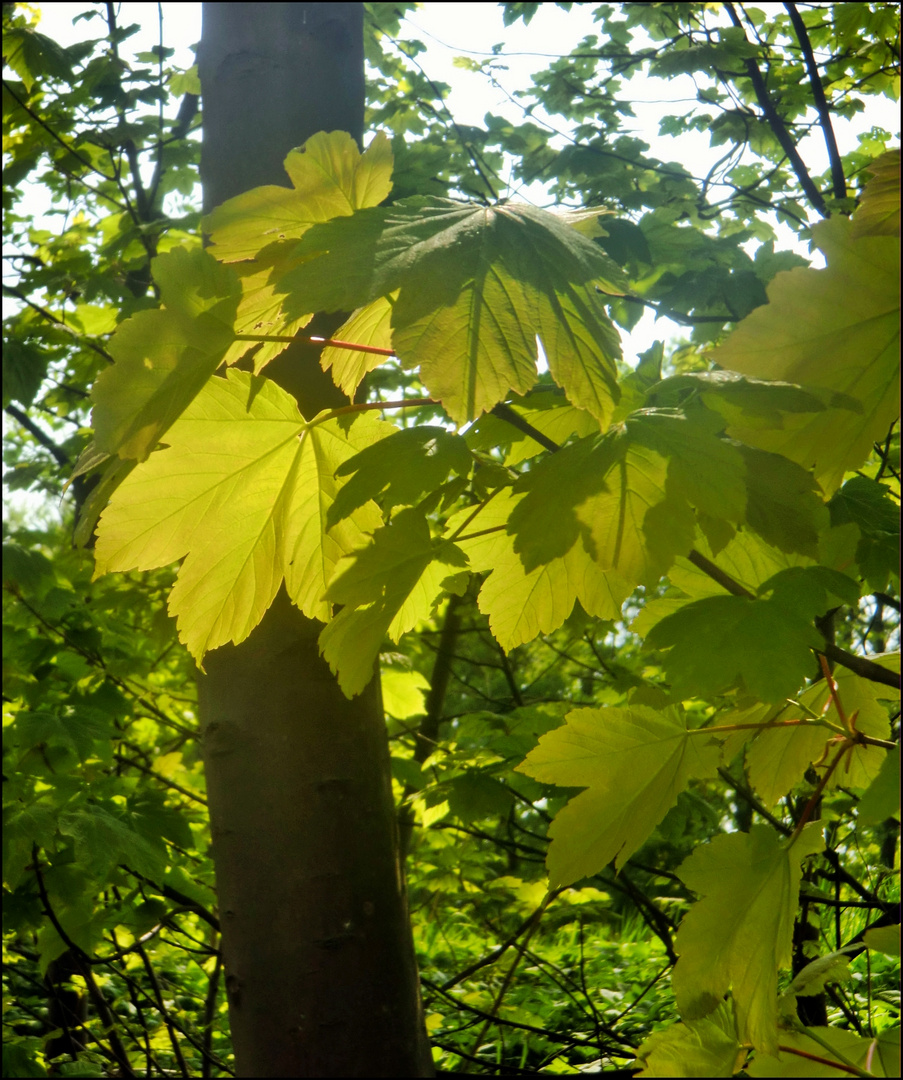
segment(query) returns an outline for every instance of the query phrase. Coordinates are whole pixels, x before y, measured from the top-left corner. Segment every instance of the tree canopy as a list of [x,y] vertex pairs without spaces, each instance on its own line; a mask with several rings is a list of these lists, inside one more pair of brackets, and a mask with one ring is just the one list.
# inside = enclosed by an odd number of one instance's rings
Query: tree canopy
[[[280,591],[323,625],[319,647],[348,698],[361,692],[379,666],[424,1001],[437,1070],[511,1074],[605,1072],[651,1076],[899,1076],[899,147],[874,126],[841,154],[833,129],[876,95],[899,99],[899,6],[890,4],[624,4],[594,8],[595,32],[533,77],[519,124],[488,113],[481,130],[457,124],[404,32],[408,4],[367,4],[368,132],[362,148],[346,132],[320,132],[286,157],[286,185],[254,188],[201,217],[197,187],[199,76],[171,67],[166,45],[131,57],[113,6],[88,11],[83,44],[63,48],[44,35],[28,5],[4,4],[6,486],[42,493],[52,511],[4,522],[5,1075],[230,1075],[232,1068],[193,675],[211,649],[248,639]],[[697,100],[675,103],[659,120],[664,136],[702,130],[725,154],[705,176],[690,162],[660,161],[626,128],[632,75],[692,76]],[[348,404],[306,416],[266,370],[318,311],[346,313],[321,358]],[[687,333],[626,362],[620,341],[647,309],[674,319]],[[26,182],[47,191],[59,229],[37,228],[22,202]],[[545,187],[551,207],[508,196],[503,176]],[[530,22],[539,4],[505,3],[505,23]],[[460,61],[492,80],[505,55]],[[828,169],[807,165],[808,134],[822,140]],[[782,247],[782,226],[809,245],[810,259]]]

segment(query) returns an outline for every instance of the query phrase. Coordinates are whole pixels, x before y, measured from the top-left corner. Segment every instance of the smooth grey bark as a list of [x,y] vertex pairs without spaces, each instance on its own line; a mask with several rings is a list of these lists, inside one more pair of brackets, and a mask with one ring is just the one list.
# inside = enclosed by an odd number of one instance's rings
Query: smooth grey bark
[[[283,592],[246,642],[212,651],[205,660],[206,674],[199,677],[199,706],[236,1071],[240,1077],[433,1076],[399,856],[386,733],[377,677],[360,697],[347,701],[317,649],[320,624],[304,618]],[[364,101],[362,4],[356,3],[205,3],[199,61],[203,114],[202,177],[206,210],[257,185],[290,183],[283,169],[284,156],[318,130],[345,130],[361,141]],[[296,396],[304,416],[346,401],[320,369],[316,348],[296,342],[265,371]]]

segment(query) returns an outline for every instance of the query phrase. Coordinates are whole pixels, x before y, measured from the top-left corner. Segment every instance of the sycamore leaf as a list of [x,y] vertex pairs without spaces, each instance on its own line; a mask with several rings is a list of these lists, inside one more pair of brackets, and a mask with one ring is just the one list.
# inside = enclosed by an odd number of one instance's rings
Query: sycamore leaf
[[[294,336],[310,322],[314,309],[289,316],[283,309],[285,294],[278,281],[298,264],[297,240],[312,226],[381,202],[391,190],[392,154],[387,135],[379,132],[362,155],[349,133],[339,131],[330,133],[319,132],[288,154],[284,165],[294,187],[260,186],[228,200],[204,219],[204,228],[210,235],[213,255],[222,262],[234,263],[241,282],[241,297],[234,326],[236,334]],[[254,372],[259,374],[267,363],[286,349],[287,342],[256,343],[237,340],[225,358],[230,365],[255,348]]]
[[893,926],[873,927],[866,930],[863,936],[864,942],[869,949],[881,952],[887,955],[901,957],[901,932],[899,924]]
[[311,310],[336,311],[359,307],[399,290],[392,312],[393,346],[405,366],[419,366],[421,380],[457,422],[472,420],[513,391],[523,393],[536,381],[537,335],[541,341],[552,376],[574,404],[589,411],[604,427],[618,398],[615,360],[620,354],[618,337],[592,284],[600,280],[616,291],[625,286],[621,273],[596,245],[553,214],[523,205],[474,206],[445,199],[417,197],[388,208],[370,209],[311,229],[299,243],[296,254],[307,260],[284,276],[279,287],[292,293],[286,305],[289,317]]
[[433,542],[425,516],[416,510],[409,508],[398,513],[389,525],[375,531],[370,545],[353,553],[339,566],[326,594],[328,601],[345,605],[320,634],[320,650],[337,676],[341,687],[349,697],[362,691],[372,676],[374,663],[386,635],[396,641],[429,615],[446,579],[468,564],[466,556],[456,545],[447,541]]
[[415,716],[422,715],[426,712],[425,694],[430,688],[430,682],[419,672],[381,666],[381,686],[383,707],[387,715],[399,720],[409,719]]
[[[688,394],[697,395],[706,406],[720,415],[729,423],[742,424],[752,427],[781,427],[783,413],[822,412],[827,406],[825,399],[833,397],[820,390],[801,387],[791,383],[758,379],[734,371],[716,370],[683,373],[663,380],[652,386],[646,396],[648,405],[665,406],[678,403],[680,399]],[[844,403],[842,399],[830,402],[839,406]]]
[[120,324],[108,347],[116,362],[100,374],[92,390],[95,443],[102,452],[145,461],[163,434],[184,410],[220,364],[233,339],[233,322],[239,297],[239,287],[233,271],[220,265],[205,250],[177,248],[154,258],[150,267],[161,294],[162,308],[141,311]]
[[447,524],[450,534],[467,554],[474,570],[492,570],[482,587],[477,601],[480,610],[489,616],[491,631],[504,649],[508,650],[558,628],[570,614],[577,599],[587,613],[605,619],[618,620],[622,604],[634,587],[614,572],[602,571],[579,541],[563,556],[526,572],[521,558],[514,549],[514,539],[504,531],[510,514],[522,496],[515,496],[506,488],[498,490],[477,512],[470,508],[453,515]]
[[[392,298],[379,298],[356,312],[334,332],[333,339],[383,349],[392,349],[391,322]],[[324,372],[331,368],[334,383],[352,400],[362,380],[367,373],[386,361],[386,356],[375,353],[329,346],[322,350],[320,364]]]
[[723,1002],[708,1017],[676,1024],[654,1033],[643,1042],[637,1053],[637,1064],[643,1067],[638,1075],[644,1077],[731,1077],[742,1068],[748,1051],[737,1042],[736,1026],[731,1002]]
[[[785,704],[778,708],[759,704],[730,712],[719,719],[719,725],[744,724],[762,724],[761,730],[739,732],[729,740],[726,757],[737,749],[735,740],[752,741],[746,752],[746,763],[751,784],[766,805],[773,805],[801,781],[810,765],[816,762],[818,770],[827,768],[836,752],[836,731],[808,720],[812,716],[822,717],[836,728],[843,726],[824,682],[820,680],[797,696],[798,708]],[[879,738],[890,737],[887,713],[880,699],[896,696],[893,690],[865,679],[840,666],[833,675],[847,716],[857,713],[856,727],[864,733]],[[828,789],[837,785],[867,787],[891,755],[880,747],[856,745],[848,750],[845,759],[829,780]],[[773,721],[804,720],[797,725],[774,726]],[[876,820],[883,820],[895,811],[890,809]]]
[[877,825],[891,817],[900,817],[901,795],[900,756],[895,752],[888,751],[882,761],[878,774],[864,793],[857,806],[857,816],[860,823],[867,825]]
[[[886,1036],[895,1034],[892,1030],[883,1032],[877,1039],[862,1036],[853,1031],[835,1027],[815,1027],[802,1030],[780,1030],[781,1052],[758,1053],[745,1070],[750,1077],[772,1080],[785,1077],[846,1078],[851,1076],[851,1066],[867,1076],[882,1077],[899,1077],[899,1029],[897,1029],[896,1054]],[[824,1063],[836,1060],[836,1068]]]
[[831,408],[818,413],[786,417],[783,429],[751,427],[741,423],[730,428],[732,434],[745,443],[779,453],[813,470],[823,489],[829,494],[841,484],[845,472],[858,466],[870,454],[873,443],[884,439],[891,424],[899,416],[899,304],[900,300],[899,241],[895,236],[854,236],[851,221],[837,215],[813,227],[813,234],[828,263],[826,269],[797,268],[778,274],[768,288],[770,303],[753,311],[714,352],[714,360],[723,367],[762,378],[782,380],[839,393],[857,399],[863,408],[860,415]]
[[[811,564],[812,560],[804,556],[788,554],[768,544],[757,534],[748,530],[739,530],[717,554],[707,542],[700,538],[697,543],[697,548],[731,578],[751,593],[757,592],[762,582],[780,571],[795,566]],[[647,600],[631,625],[633,631],[643,637],[647,636],[652,627],[666,616],[686,606],[689,601],[725,595],[724,587],[698,566],[682,556],[678,556],[666,575],[676,591],[670,589],[664,598]]]
[[[788,553],[769,543],[762,536],[746,529],[740,530],[717,556],[717,566],[750,592],[757,592],[764,581],[781,571],[792,567],[812,565],[813,560],[805,555]],[[720,586],[714,593],[709,583],[713,580],[699,568],[681,557],[669,573],[674,584],[693,597],[711,595],[721,591]],[[703,542],[698,549],[714,561],[714,555]]]
[[663,661],[675,693],[683,697],[695,695],[712,696],[729,691],[741,680],[752,694],[766,702],[778,702],[794,694],[811,671],[814,661],[810,650],[824,643],[811,621],[830,606],[829,596],[839,592],[846,603],[859,589],[850,578],[824,567],[795,567],[780,572],[761,585],[760,591],[773,593],[765,600],[723,595],[706,596],[668,613],[647,630],[646,648],[670,649]]
[[820,825],[808,825],[792,844],[782,840],[771,828],[754,825],[749,832],[718,836],[710,843],[696,849],[677,871],[682,880],[701,897],[683,919],[674,943],[680,958],[672,974],[672,985],[683,1020],[701,1019],[718,1007],[727,991],[733,990],[739,1041],[751,1043],[755,1048],[775,1053],[778,1045],[778,969],[790,966],[793,924],[798,898],[802,859],[824,848]]
[[744,463],[736,448],[714,436],[710,422],[699,416],[689,420],[680,414],[648,411],[631,415],[626,424],[600,437],[575,441],[525,474],[514,489],[528,493],[512,513],[508,529],[516,534],[515,548],[522,556],[527,571],[564,554],[580,542],[602,570],[613,572],[632,585],[655,583],[679,555],[688,553],[695,539],[694,506],[713,516],[736,521],[744,517]]
[[786,1017],[796,1019],[796,998],[802,996],[812,996],[822,993],[827,984],[848,982],[852,974],[849,969],[850,957],[842,950],[831,952],[808,963],[794,977],[781,999],[780,1006]]
[[614,858],[616,870],[621,868],[675,803],[690,778],[715,776],[721,753],[709,736],[690,734],[682,717],[674,710],[662,712],[640,705],[627,708],[580,709],[569,713],[564,726],[541,737],[538,745],[516,769],[541,781],[567,787],[584,786],[589,789],[572,799],[556,816],[549,833],[552,841],[547,858],[550,888],[557,888],[599,872]]
[[382,525],[382,516],[372,502],[363,502],[340,521],[332,521],[331,510],[345,483],[338,470],[345,459],[392,434],[395,428],[366,412],[349,421],[348,416],[313,425],[301,440],[291,501],[285,502],[284,519],[285,546],[284,550],[286,587],[292,600],[307,616],[325,621],[332,610],[323,595],[340,560],[365,543],[365,535]]
[[871,478],[857,475],[851,478],[836,492],[829,505],[831,524],[837,526],[855,524],[860,534],[856,547],[855,558],[859,569],[876,591],[885,591],[890,577],[899,577],[900,531],[900,511],[887,486]]
[[858,583],[848,576],[830,568],[816,565],[791,567],[778,572],[760,584],[757,590],[760,596],[771,593],[775,600],[814,618],[823,614],[836,601],[849,606],[854,606],[859,602],[860,590]]
[[[811,763],[824,755],[827,743],[834,733],[819,725],[801,722],[798,726],[767,726],[775,711],[767,706],[756,706],[741,713],[732,713],[720,720],[722,724],[763,722],[762,732],[744,732],[753,740],[746,753],[746,763],[751,784],[766,806],[772,806],[802,780]],[[782,720],[801,719],[798,712],[784,709],[779,712]]]
[[746,524],[766,541],[783,551],[815,556],[818,550],[819,535],[828,525],[828,512],[818,493],[812,474],[786,457],[742,445],[738,448],[746,464],[747,501]]
[[463,438],[440,427],[425,425],[399,430],[377,446],[369,447],[341,464],[337,475],[350,477],[330,509],[329,524],[333,524],[371,499],[379,501],[387,510],[397,505],[412,505],[439,487],[452,472],[467,477],[474,462]]
[[897,148],[882,155],[868,165],[866,170],[873,175],[866,185],[859,204],[853,216],[853,236],[884,235],[900,237],[901,228],[900,194],[901,190],[901,151]]
[[275,241],[299,239],[312,225],[328,221],[337,216],[347,216],[364,207],[377,205],[390,193],[393,162],[390,140],[383,132],[378,132],[363,155],[351,135],[342,131],[315,133],[301,147],[291,150],[283,163],[293,187],[270,185],[256,187],[228,200],[204,218],[203,229],[209,235],[215,257],[222,262],[235,262],[255,258],[264,246]]
[[[839,697],[847,717],[851,719],[855,715],[855,729],[866,735],[886,740],[891,738],[891,730],[885,700],[899,700],[900,691],[865,679],[838,665],[834,675]],[[847,752],[842,763],[831,776],[826,787],[828,791],[838,787],[868,788],[878,775],[887,756],[887,751],[880,746],[856,745]],[[807,689],[799,698],[801,703],[818,715],[824,714],[827,720],[839,727],[843,724],[823,679]],[[818,761],[818,768],[823,769],[830,763],[830,748],[828,755]]]
[[371,503],[329,530],[325,517],[341,483],[334,474],[342,459],[394,430],[366,413],[307,425],[292,398],[272,382],[232,369],[226,379],[212,378],[168,433],[168,446],[137,467],[117,490],[98,524],[95,577],[114,570],[152,569],[186,556],[169,599],[169,612],[177,617],[180,635],[195,659],[229,640],[238,643],[248,636],[273,600],[284,575],[290,597],[309,617],[326,618],[330,608],[321,598],[338,559],[362,544],[366,534],[382,522],[379,512]]
[[253,352],[253,370],[258,375],[269,362],[290,347],[287,340],[258,341],[241,339],[240,335],[265,336],[292,338],[308,325],[314,313],[306,313],[294,318],[286,318],[283,308],[285,297],[278,287],[278,277],[298,262],[293,256],[295,242],[285,242],[270,244],[252,261],[231,264],[240,282],[241,295],[234,322],[236,338],[224,356],[225,363],[230,366],[236,363],[249,352]]

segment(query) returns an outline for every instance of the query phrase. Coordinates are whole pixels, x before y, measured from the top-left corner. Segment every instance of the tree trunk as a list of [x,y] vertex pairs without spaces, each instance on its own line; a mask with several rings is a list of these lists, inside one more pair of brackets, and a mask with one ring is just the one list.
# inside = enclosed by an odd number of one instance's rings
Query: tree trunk
[[[199,705],[236,1072],[239,1077],[432,1076],[432,1065],[421,1012],[418,980],[400,866],[387,741],[377,677],[360,697],[348,702],[318,652],[320,624],[304,618],[282,591],[258,628],[239,647],[225,646],[209,654],[199,684]],[[361,141],[364,103],[363,6],[358,3],[205,3],[199,63],[203,104],[202,176],[205,210],[257,185],[289,183],[282,165],[286,153],[318,130],[345,130]],[[317,350],[297,342],[265,372],[295,395],[304,416],[345,401],[319,367]]]

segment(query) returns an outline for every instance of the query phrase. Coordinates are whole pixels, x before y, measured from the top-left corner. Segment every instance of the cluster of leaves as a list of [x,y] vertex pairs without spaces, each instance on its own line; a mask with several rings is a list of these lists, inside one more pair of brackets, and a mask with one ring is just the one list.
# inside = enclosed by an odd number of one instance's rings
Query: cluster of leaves
[[[777,37],[754,46],[729,33],[694,40],[702,5],[628,5],[626,22],[599,9],[610,44],[552,66],[535,91],[547,110],[585,109],[571,153],[554,151],[532,130],[486,121],[499,153],[476,158],[469,140],[415,144],[400,160],[401,196],[389,205],[396,140],[377,134],[364,154],[343,133],[319,134],[285,161],[292,187],[256,189],[217,209],[205,223],[211,249],[168,223],[121,213],[102,273],[86,272],[97,228],[86,218],[79,237],[32,237],[57,275],[78,258],[99,319],[46,319],[33,307],[13,316],[15,384],[9,398],[79,417],[79,387],[93,381],[93,433],[74,480],[102,477],[83,505],[81,538],[97,529],[95,581],[58,530],[12,536],[5,578],[10,605],[8,711],[10,954],[17,1006],[13,1070],[38,1069],[26,1016],[37,1015],[48,965],[75,976],[111,1036],[188,1074],[228,1069],[208,849],[186,653],[173,647],[160,604],[174,562],[184,558],[167,603],[192,656],[249,635],[282,585],[304,613],[326,622],[320,645],[348,695],[361,691],[380,652],[398,790],[421,829],[410,840],[410,889],[432,1035],[447,1068],[468,1058],[510,1070],[565,1071],[638,1059],[646,1075],[789,1075],[802,1059],[818,1074],[894,1075],[893,963],[899,787],[893,743],[899,664],[878,622],[897,600],[899,155],[864,155],[870,179],[852,219],[836,214],[811,230],[827,269],[775,254],[759,211],[769,190],[788,221],[801,211],[774,124],[751,141],[765,165],[735,181],[718,236],[705,231],[714,209],[687,170],[663,166],[618,140],[614,85],[593,86],[597,63],[650,62],[664,73],[744,67],[735,84],[743,113],[760,93],[746,61],[761,61],[779,82],[785,133],[806,107],[799,74],[779,62]],[[368,400],[309,418],[266,374],[266,366],[319,310],[354,311],[322,357],[343,392],[372,387]],[[664,372],[658,346],[630,373],[621,362],[616,325],[632,326],[644,301],[694,317],[694,370]],[[554,177],[561,193],[619,210],[549,214],[519,203],[471,204],[447,198],[449,182],[485,198],[502,150],[517,154],[523,178]],[[22,101],[45,114],[34,77],[72,79],[22,25]],[[136,241],[135,268],[155,295],[122,291],[111,256]],[[17,163],[43,161],[45,129],[18,114]],[[91,91],[73,99],[47,94],[64,146]],[[372,103],[382,127],[403,131],[414,96]],[[122,198],[119,143],[91,163]],[[881,91],[884,63],[876,51],[865,74],[842,55],[833,77],[853,71]],[[855,35],[852,12],[828,29],[807,20],[812,42]],[[644,57],[629,48],[629,28],[639,22],[664,45]],[[402,70],[373,36],[370,62],[389,79]],[[110,367],[73,336],[107,332]],[[55,280],[27,278],[19,289],[68,296]],[[374,24],[397,32],[389,5],[373,5]],[[753,261],[740,245],[754,235],[765,241]],[[110,99],[119,126],[132,103]],[[549,369],[537,376],[537,338]]]
[[[735,1058],[744,1045],[773,1056],[779,1047],[778,973],[789,965],[802,861],[824,847],[823,825],[808,821],[821,794],[842,781],[893,814],[899,779],[883,697],[892,699],[898,656],[865,660],[826,644],[814,621],[887,585],[894,565],[880,560],[871,581],[858,563],[863,530],[836,517],[857,495],[892,506],[879,477],[844,475],[862,465],[895,421],[898,393],[898,220],[883,213],[885,184],[898,185],[899,154],[880,159],[854,219],[834,218],[812,229],[829,262],[825,271],[797,269],[775,279],[770,303],[747,318],[715,353],[716,371],[621,386],[616,376],[617,340],[602,298],[626,283],[587,233],[597,216],[566,217],[506,204],[490,208],[417,196],[382,209],[392,164],[380,135],[361,156],[345,134],[316,135],[285,161],[294,190],[259,189],[233,199],[206,219],[212,250],[175,251],[154,261],[164,307],[132,317],[113,337],[117,364],[101,375],[94,389],[96,443],[103,453],[145,458],[119,486],[98,524],[97,572],[155,569],[186,555],[168,603],[183,640],[200,664],[207,649],[248,636],[282,585],[304,614],[325,621],[320,647],[349,697],[365,688],[386,635],[396,642],[426,619],[442,596],[463,594],[471,574],[485,574],[476,603],[504,652],[561,628],[578,602],[585,615],[615,621],[626,598],[668,576],[673,592],[647,605],[633,627],[660,656],[666,686],[639,685],[621,705],[572,711],[516,768],[541,782],[586,790],[557,814],[549,830],[549,889],[556,890],[628,861],[693,781],[711,779],[745,747],[752,786],[770,807],[816,769],[816,792],[787,841],[766,825],[719,838],[687,859],[680,880],[702,898],[680,924],[673,987],[684,1020],[705,1020],[733,990]],[[323,358],[351,397],[367,367],[393,354],[458,424],[472,424],[473,437],[432,426],[395,429],[361,403],[303,418],[294,399],[265,377],[265,365],[316,312],[356,309]],[[491,474],[472,484],[487,413],[501,423],[512,412],[539,453],[510,452],[505,432],[489,435]],[[536,410],[536,340],[548,359],[552,400]],[[250,371],[209,378],[212,368],[253,351],[255,338],[265,339]],[[807,689],[815,649],[847,666]],[[710,702],[702,724],[687,717],[684,701]],[[855,334],[859,356],[851,365],[848,343]]]

